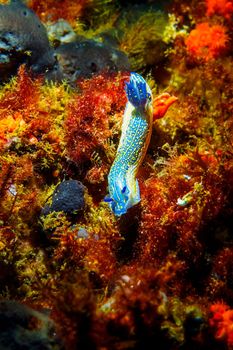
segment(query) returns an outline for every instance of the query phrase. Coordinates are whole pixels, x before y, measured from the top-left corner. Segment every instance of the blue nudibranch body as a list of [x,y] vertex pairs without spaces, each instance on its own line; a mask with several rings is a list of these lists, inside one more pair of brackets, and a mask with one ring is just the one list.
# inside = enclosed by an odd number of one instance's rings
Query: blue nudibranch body
[[126,213],[128,209],[137,204],[140,200],[140,192],[138,182],[136,178],[138,169],[145,155],[150,139],[152,130],[153,116],[152,93],[148,85],[141,75],[135,73],[131,73],[129,82],[127,83],[125,88],[128,100],[124,113],[121,136],[118,147],[116,157],[111,168],[108,178],[109,195],[104,200],[108,202],[111,209],[116,216],[120,216]]

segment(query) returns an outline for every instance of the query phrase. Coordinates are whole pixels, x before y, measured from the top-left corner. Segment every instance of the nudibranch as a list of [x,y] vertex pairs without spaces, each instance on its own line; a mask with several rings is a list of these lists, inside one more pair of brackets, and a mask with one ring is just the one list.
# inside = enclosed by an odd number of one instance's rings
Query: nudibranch
[[136,177],[139,167],[142,162],[147,150],[151,137],[153,121],[154,118],[159,118],[164,115],[169,105],[173,103],[175,98],[165,93],[155,100],[156,113],[153,112],[153,98],[151,90],[149,86],[146,82],[143,77],[133,71],[130,75],[130,79],[125,88],[128,101],[124,112],[121,135],[115,159],[110,170],[108,177],[108,184],[109,194],[104,200],[109,203],[110,208],[116,216],[120,216],[126,213],[128,209],[140,202],[140,193],[138,181]]

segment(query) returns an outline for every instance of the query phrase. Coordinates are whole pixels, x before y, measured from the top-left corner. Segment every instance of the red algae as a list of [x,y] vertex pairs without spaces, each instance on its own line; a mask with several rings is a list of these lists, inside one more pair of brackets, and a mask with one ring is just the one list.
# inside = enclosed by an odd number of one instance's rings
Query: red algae
[[38,102],[39,98],[39,86],[42,84],[40,79],[33,81],[27,73],[24,66],[21,66],[18,73],[18,78],[16,87],[12,91],[8,91],[1,97],[0,102],[0,114],[5,115],[7,111],[9,115],[9,110],[18,111],[25,110],[27,116],[34,110],[35,112],[35,106]]
[[146,208],[142,212],[141,226],[139,235],[140,241],[139,246],[141,250],[141,260],[161,258],[165,257],[170,250],[175,248],[183,257],[186,260],[199,258],[202,251],[202,239],[196,235],[202,226],[202,223],[213,218],[218,214],[225,202],[224,188],[224,184],[221,178],[221,173],[217,174],[218,170],[216,160],[214,157],[197,152],[186,156],[181,155],[172,159],[167,165],[167,174],[160,178],[152,177],[146,182],[142,188],[142,206]]
[[[68,157],[79,165],[91,159],[95,152],[98,154],[106,154],[102,159],[106,162],[109,156],[108,151],[109,146],[107,140],[114,136],[114,132],[111,124],[121,123],[121,116],[126,102],[126,98],[124,90],[125,81],[129,78],[127,74],[119,74],[118,76],[114,75],[100,75],[89,80],[85,80],[79,83],[79,87],[81,90],[81,95],[76,97],[73,102],[69,105],[68,115],[65,124],[67,149]],[[96,177],[93,173],[93,179]],[[116,128],[115,132],[119,132]],[[104,167],[101,168],[104,172]],[[99,176],[101,179],[101,172]],[[90,171],[88,176],[90,177]]]
[[[76,268],[83,268],[87,271],[94,273],[101,278],[102,282],[106,282],[106,281],[113,276],[116,271],[116,260],[113,253],[113,248],[116,243],[117,239],[112,237],[108,237],[104,236],[100,238],[96,235],[90,232],[88,238],[84,238],[78,237],[78,228],[75,236],[74,229],[68,229],[64,230],[64,226],[62,232],[59,232],[59,227],[53,234],[55,241],[56,239],[59,243],[54,253],[54,261],[57,261],[61,264],[66,264],[67,260],[70,264],[72,262]],[[106,266],[106,259],[108,262],[108,266]]]
[[64,19],[74,24],[78,17],[79,18],[82,13],[84,8],[87,3],[87,0],[83,0],[76,2],[71,0],[59,1],[55,3],[53,0],[43,1],[34,0],[30,0],[28,6],[35,11],[42,21],[55,21],[59,19]]

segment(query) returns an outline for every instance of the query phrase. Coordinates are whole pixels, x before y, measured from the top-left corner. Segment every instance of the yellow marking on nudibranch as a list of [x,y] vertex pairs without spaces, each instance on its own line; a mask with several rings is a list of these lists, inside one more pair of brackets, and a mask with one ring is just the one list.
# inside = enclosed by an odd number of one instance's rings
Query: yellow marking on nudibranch
[[153,119],[153,112],[152,93],[146,81],[137,73],[131,73],[129,83],[126,83],[126,92],[128,100],[125,110],[123,120],[121,137],[119,143],[115,160],[108,175],[109,195],[105,200],[109,202],[110,207],[116,216],[120,216],[128,211],[128,209],[136,204],[140,201],[140,193],[138,183],[136,176],[140,165],[146,153],[151,138]]

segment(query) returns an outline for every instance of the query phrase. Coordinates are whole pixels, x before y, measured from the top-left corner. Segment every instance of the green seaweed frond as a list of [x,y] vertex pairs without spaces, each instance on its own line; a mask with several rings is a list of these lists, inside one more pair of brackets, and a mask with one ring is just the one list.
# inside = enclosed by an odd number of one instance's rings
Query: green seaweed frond
[[129,25],[127,17],[121,22],[120,28],[124,34],[120,40],[120,48],[128,54],[131,64],[132,70],[138,69],[139,70],[143,70],[148,64],[153,63],[156,59],[155,55],[161,55],[162,46],[165,46],[163,39],[163,33],[165,29],[167,22],[167,18],[162,12],[158,11],[151,10],[150,12],[144,13],[135,21]]
[[88,230],[94,234],[98,235],[101,238],[110,236],[113,237],[118,237],[119,233],[118,234],[117,221],[110,211],[106,202],[100,202],[98,206],[94,205],[92,197],[88,194],[86,192],[85,197],[86,206],[90,209],[85,212],[85,219],[88,224]]
[[176,14],[168,14],[168,24],[167,24],[163,33],[163,41],[168,44],[173,42],[177,36],[182,36],[186,37],[188,34],[189,27],[185,25],[180,28],[180,20],[174,15]]
[[1,86],[0,87],[0,99],[4,97],[6,93],[6,92],[11,91],[15,88],[17,81],[17,77],[15,76],[11,78],[8,82]]
[[104,40],[101,39],[101,34],[114,31],[114,27],[116,20],[118,16],[117,14],[112,14],[108,19],[107,21],[99,22],[97,23],[95,27],[90,26],[79,20],[74,27],[74,30],[77,35],[85,37],[87,39],[94,39],[92,38],[99,40],[100,42]]
[[48,231],[52,232],[54,230],[58,228],[62,228],[63,231],[68,227],[70,226],[70,222],[67,219],[66,215],[61,211],[62,212],[56,212],[54,211],[45,216],[41,216],[41,220],[42,224],[44,230],[48,232]]
[[118,8],[116,2],[112,0],[90,0],[85,10],[85,21],[78,19],[74,25],[73,29],[77,35],[82,36],[89,39],[95,38],[99,35],[108,31],[112,30],[118,17]]
[[89,0],[89,5],[86,10],[87,12],[86,11],[87,18],[90,23],[91,27],[98,27],[100,22],[101,23],[108,22],[114,13],[116,13],[117,7],[117,5],[115,1],[111,0]]

